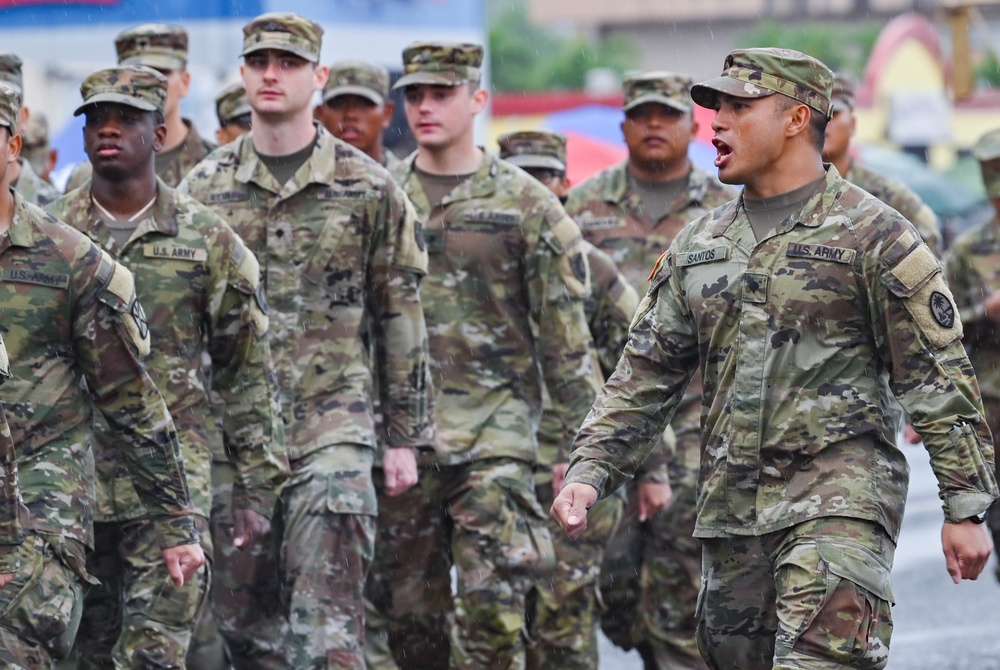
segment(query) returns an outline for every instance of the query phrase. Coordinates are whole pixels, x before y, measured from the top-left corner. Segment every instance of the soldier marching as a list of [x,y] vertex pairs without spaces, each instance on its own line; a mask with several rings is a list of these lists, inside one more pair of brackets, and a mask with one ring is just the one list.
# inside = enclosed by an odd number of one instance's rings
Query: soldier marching
[[[119,64],[92,72],[81,84],[85,154],[63,196],[48,181],[55,160],[44,115],[23,105],[22,60],[0,53],[0,667],[249,669],[554,668],[596,670],[598,629],[624,648],[637,648],[646,668],[882,668],[888,662],[892,628],[890,576],[909,472],[895,439],[900,405],[927,446],[942,493],[946,566],[955,581],[977,578],[999,536],[997,475],[990,429],[1000,421],[992,322],[1000,317],[995,220],[973,231],[945,253],[934,213],[903,185],[875,174],[852,158],[854,83],[805,53],[773,48],[734,50],[719,76],[700,83],[668,70],[627,74],[622,80],[624,160],[579,185],[569,184],[566,137],[541,130],[506,134],[496,155],[475,144],[473,127],[487,102],[481,44],[421,40],[402,50],[396,84],[382,65],[354,59],[322,64],[323,27],[305,16],[280,11],[255,17],[243,27],[240,80],[218,90],[216,147],[179,110],[190,85],[187,30],[178,25],[146,24],[126,29],[114,40]],[[717,175],[691,164],[696,104],[713,110]],[[1000,136],[992,132],[976,148],[987,190],[1000,209]],[[398,157],[385,145],[398,90],[417,151]]]

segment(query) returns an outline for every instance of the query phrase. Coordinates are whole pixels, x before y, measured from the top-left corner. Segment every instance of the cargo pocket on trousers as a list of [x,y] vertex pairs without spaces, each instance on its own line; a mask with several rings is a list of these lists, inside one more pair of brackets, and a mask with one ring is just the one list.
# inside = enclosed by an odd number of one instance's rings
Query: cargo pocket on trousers
[[532,570],[537,578],[553,572],[555,565],[555,552],[551,536],[546,524],[546,518],[533,491],[527,491],[519,484],[506,488],[511,507],[510,517],[504,525],[504,530],[498,546],[497,565],[509,570]]
[[860,546],[839,542],[819,540],[817,549],[826,578],[827,587],[826,596],[811,619],[805,622],[793,646],[796,651],[864,670],[877,670],[885,667],[892,632],[891,607],[893,600],[889,575],[890,569],[872,552]]
[[177,587],[168,575],[158,585],[149,604],[148,619],[177,628],[186,628],[192,625],[205,600],[209,588],[210,578],[209,562],[205,562],[193,579],[187,580],[183,586]]

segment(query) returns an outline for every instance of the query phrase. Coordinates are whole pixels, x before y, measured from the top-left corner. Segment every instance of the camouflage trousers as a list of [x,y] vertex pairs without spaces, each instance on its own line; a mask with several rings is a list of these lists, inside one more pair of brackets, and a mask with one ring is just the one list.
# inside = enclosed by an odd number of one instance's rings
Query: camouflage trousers
[[[221,576],[217,596],[228,590],[224,584],[237,584],[237,592],[215,601],[217,622],[231,653],[234,669],[363,670],[364,611],[363,588],[374,550],[376,501],[371,472],[373,453],[369,448],[348,444],[328,447],[291,462],[291,477],[282,492],[279,510],[272,521],[273,537],[270,544],[278,550],[251,552],[228,561],[226,569],[239,571]],[[273,594],[277,584],[277,599],[270,601],[260,599]],[[240,620],[249,622],[249,629],[238,629]],[[219,519],[219,532],[225,532],[225,520]]]
[[[558,668],[562,670],[598,670],[597,627],[602,607],[598,584],[601,562],[605,548],[622,515],[623,499],[615,495],[597,502],[588,512],[588,527],[584,534],[576,540],[569,539],[551,517],[548,522],[556,559],[554,571],[546,578],[538,580],[528,596],[527,608],[529,639],[526,669],[531,670]],[[537,498],[543,510],[550,509],[554,498],[550,473],[536,478]]]
[[29,533],[19,550],[20,569],[12,582],[0,590],[0,668],[25,668],[29,670],[49,669],[69,654],[82,617],[84,584],[80,571],[72,568],[77,562],[65,545],[57,538]]
[[[206,606],[201,608],[195,623],[190,645],[186,657],[186,664],[187,670],[227,670],[229,666],[225,656],[224,646],[216,624],[212,607]],[[211,590],[215,592],[214,569]]]
[[[87,569],[102,584],[88,587],[84,600],[84,615],[74,650],[78,669],[136,668],[147,669],[158,668],[183,669],[196,617],[205,602],[209,579],[207,566],[181,587],[175,586],[168,573],[152,522],[142,520],[121,523],[94,523],[94,550],[88,555]],[[207,533],[207,524],[201,523],[202,536]]]
[[[525,597],[541,571],[551,570],[554,557],[544,515],[536,500],[531,464],[498,457],[462,465],[421,468],[419,484],[398,497],[381,496],[375,561],[366,591],[384,629],[368,631],[369,636],[388,641],[396,665],[404,670],[490,669],[523,668],[525,661]],[[457,590],[453,596],[450,571],[453,565],[457,574]],[[370,668],[382,668],[384,659],[371,658]]]
[[606,635],[617,645],[625,649],[637,648],[644,661],[645,670],[705,669],[706,665],[697,648],[695,606],[701,582],[702,543],[693,536],[696,518],[696,493],[700,463],[700,437],[698,432],[689,430],[677,433],[677,445],[667,464],[673,497],[668,507],[644,523],[638,523],[636,484],[628,484],[628,504],[621,521],[605,553],[601,573],[600,591],[608,610],[600,623]]
[[880,669],[886,666],[892,629],[891,608],[892,596],[889,577],[895,546],[882,527],[874,522],[831,516],[806,522],[785,530],[758,537],[732,537],[704,539],[704,581],[698,604],[698,643],[711,668],[718,670],[757,670],[772,669],[787,670]]
[[[1000,435],[1000,399],[992,397],[984,397],[983,401],[986,419],[991,432],[995,440],[1000,439],[995,436]],[[996,551],[1000,551],[1000,499],[991,505],[987,513],[987,522]],[[1000,481],[1000,457],[997,457],[995,465],[998,481]],[[995,565],[995,576],[1000,581],[1000,560]]]

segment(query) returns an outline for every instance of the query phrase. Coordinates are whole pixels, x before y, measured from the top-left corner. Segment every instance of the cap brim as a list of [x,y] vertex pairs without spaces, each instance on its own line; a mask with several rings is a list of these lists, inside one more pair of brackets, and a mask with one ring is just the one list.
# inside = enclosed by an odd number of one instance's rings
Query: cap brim
[[336,87],[323,94],[324,102],[343,95],[354,95],[362,97],[378,105],[384,104],[384,98],[377,92],[367,87],[356,85],[349,85]]
[[641,105],[651,103],[663,105],[682,112],[689,112],[693,108],[693,104],[685,104],[675,99],[660,95],[652,94],[648,94],[635,99],[623,107],[623,111],[627,112]]
[[454,87],[469,81],[465,78],[458,79],[453,73],[414,72],[403,76],[391,87],[395,90],[413,85],[437,85],[441,86]]
[[186,65],[186,61],[180,58],[159,54],[142,54],[127,58],[119,62],[119,66],[144,66],[159,70],[172,71],[185,69]]
[[121,93],[112,93],[100,93],[88,99],[74,111],[74,116],[78,116],[84,112],[87,108],[98,103],[106,102],[120,104],[146,111],[157,111],[158,108],[152,104]]
[[236,118],[243,116],[252,112],[251,106],[247,103],[239,106],[230,112],[225,119],[225,122],[228,123],[232,122]]
[[543,156],[523,154],[516,154],[503,159],[512,164],[522,168],[527,168],[550,169],[566,172],[566,165],[557,159],[551,156]]
[[300,57],[310,62],[319,63],[319,55],[312,53],[305,48],[301,48],[284,41],[274,40],[262,40],[246,48],[241,52],[240,57],[244,57],[255,52],[266,50],[284,51]]
[[720,76],[692,86],[691,97],[698,106],[714,109],[717,107],[717,95],[721,93],[742,98],[760,98],[775,94],[777,92],[752,83],[726,76]]

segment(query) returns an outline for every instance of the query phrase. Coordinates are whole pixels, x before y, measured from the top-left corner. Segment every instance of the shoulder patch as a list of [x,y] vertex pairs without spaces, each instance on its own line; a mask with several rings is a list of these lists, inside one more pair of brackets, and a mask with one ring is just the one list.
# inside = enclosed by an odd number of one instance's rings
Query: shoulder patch
[[2,383],[3,379],[11,377],[9,358],[5,345],[1,336],[0,338],[0,383]]
[[150,351],[150,344],[148,324],[145,313],[135,294],[134,278],[130,271],[119,263],[115,263],[111,276],[104,290],[101,301],[113,309],[117,314],[117,318],[125,329],[127,335],[141,357],[146,357]]
[[669,255],[669,249],[667,249],[659,256],[654,265],[650,273],[647,278],[647,281],[652,281],[660,269],[664,261]]

